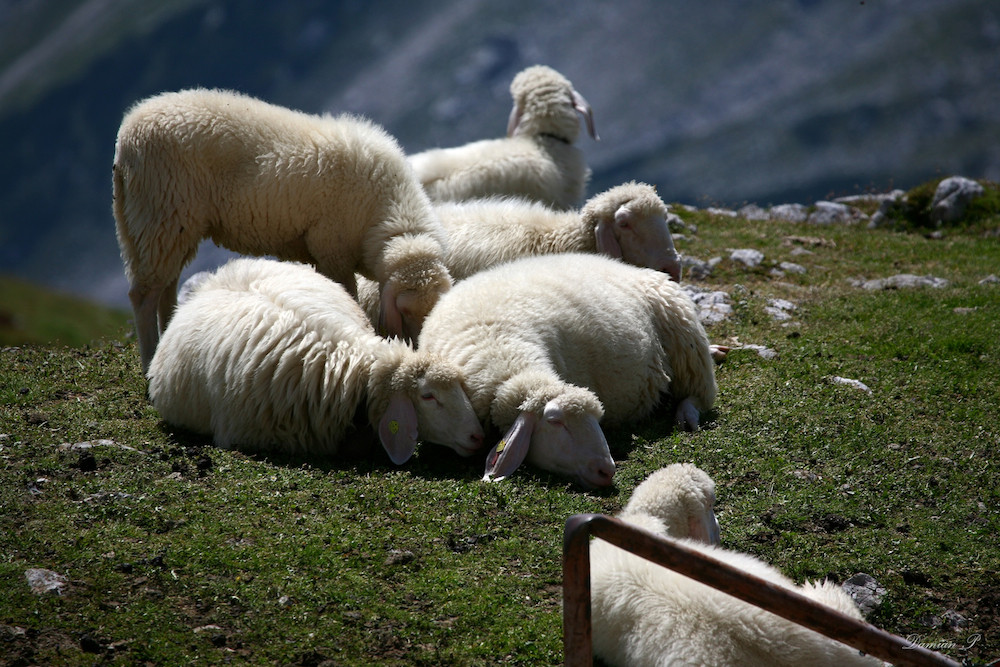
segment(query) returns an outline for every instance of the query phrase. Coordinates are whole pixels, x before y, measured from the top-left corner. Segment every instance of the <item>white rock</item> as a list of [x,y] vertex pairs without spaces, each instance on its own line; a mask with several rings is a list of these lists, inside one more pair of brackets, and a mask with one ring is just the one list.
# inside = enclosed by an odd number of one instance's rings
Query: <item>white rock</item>
[[702,290],[690,285],[683,285],[684,290],[699,309],[699,319],[704,326],[715,324],[724,320],[732,314],[732,307],[729,302],[729,296],[726,292]]
[[764,258],[764,254],[758,250],[752,249],[738,249],[732,251],[730,259],[741,263],[750,268],[755,268],[760,265]]
[[837,376],[833,376],[832,380],[835,384],[839,384],[849,386],[866,392],[870,394],[873,393],[871,389],[861,381]]
[[781,204],[770,208],[769,213],[771,218],[795,223],[804,222],[808,217],[808,211],[806,206],[799,204]]
[[67,583],[66,578],[59,574],[50,570],[38,568],[31,568],[25,571],[25,577],[33,593],[40,595],[50,593],[61,594],[63,589]]
[[945,279],[932,276],[918,276],[911,274],[899,274],[888,278],[867,280],[856,280],[851,282],[855,285],[867,290],[902,289],[924,287],[928,287],[940,289],[948,286],[949,282]]
[[841,224],[847,224],[855,222],[864,216],[858,210],[843,204],[827,201],[819,201],[815,203],[815,210],[808,217],[808,222],[814,224],[820,225]]
[[984,194],[984,188],[978,183],[970,179],[959,176],[944,179],[939,184],[932,199],[930,215],[932,221],[939,225],[948,222],[953,222],[962,218],[969,203]]

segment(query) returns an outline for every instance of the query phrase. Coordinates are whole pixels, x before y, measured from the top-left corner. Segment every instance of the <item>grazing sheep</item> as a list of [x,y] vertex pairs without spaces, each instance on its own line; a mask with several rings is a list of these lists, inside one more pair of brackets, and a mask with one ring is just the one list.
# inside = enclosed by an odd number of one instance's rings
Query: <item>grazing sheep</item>
[[137,327],[142,366],[145,371],[176,304],[177,279],[183,267],[191,261],[204,237],[234,251],[309,263],[353,292],[356,272],[380,283],[382,328],[390,334],[415,339],[423,317],[451,281],[442,261],[444,236],[431,207],[396,141],[374,123],[353,116],[319,117],[276,106],[236,93],[217,90],[196,89],[153,96],[135,105],[126,113],[118,133],[113,171],[113,212]]
[[384,339],[375,333],[364,314],[344,288],[305,265],[264,259],[235,259],[195,285],[165,331],[148,372],[150,400],[167,422],[196,431],[212,434],[218,447],[291,454],[332,455],[339,451],[358,411],[367,407],[367,416],[393,462],[404,463],[413,453],[418,438],[443,444],[466,456],[483,444],[483,431],[464,390],[462,373],[454,364],[426,352],[415,352],[402,341]]
[[[667,222],[667,208],[650,185],[633,181],[612,188],[591,198],[579,212],[557,211],[539,203],[517,198],[486,198],[464,202],[448,202],[434,205],[448,237],[445,262],[453,280],[459,280],[501,263],[526,256],[571,252],[597,252],[622,259],[628,263],[667,272],[676,282],[680,280],[680,265]],[[357,275],[358,300],[373,322],[377,318],[379,305],[378,285]]]
[[581,129],[577,112],[583,114],[590,136],[597,139],[590,106],[565,77],[547,66],[532,66],[518,73],[512,81],[510,89],[514,104],[509,119],[506,138],[476,141],[459,147],[435,149],[411,155],[409,159],[421,183],[434,201],[463,200],[493,195],[522,196],[561,209],[567,209],[580,205],[591,174],[584,157],[575,143]]
[[[812,665],[882,665],[880,660],[860,655],[859,651],[596,538],[590,545],[593,644],[595,655],[610,666],[696,665],[787,666]],[[827,581],[799,586],[772,567],[750,555],[728,551],[707,543],[719,541],[714,513],[714,484],[704,472],[689,464],[674,464],[655,473],[638,486],[619,519],[663,536],[674,538],[687,546],[860,620],[862,616],[847,592]]]
[[[524,459],[546,469],[580,476],[587,484],[609,483],[613,468],[597,423],[602,414],[610,422],[630,421],[649,415],[660,403],[665,392],[681,402],[676,413],[678,424],[696,431],[701,411],[711,408],[717,390],[707,338],[691,302],[674,281],[660,272],[634,267],[600,255],[568,253],[524,258],[489,269],[457,283],[426,318],[419,342],[420,349],[453,359],[466,373],[472,403],[478,415],[503,430],[515,425],[501,441],[499,461],[491,455],[486,476],[508,474]],[[538,421],[547,402],[571,386],[579,398],[562,403],[563,413],[587,416],[594,447],[584,456],[578,448],[559,451],[537,439],[514,441],[518,425],[515,420],[530,411]]]

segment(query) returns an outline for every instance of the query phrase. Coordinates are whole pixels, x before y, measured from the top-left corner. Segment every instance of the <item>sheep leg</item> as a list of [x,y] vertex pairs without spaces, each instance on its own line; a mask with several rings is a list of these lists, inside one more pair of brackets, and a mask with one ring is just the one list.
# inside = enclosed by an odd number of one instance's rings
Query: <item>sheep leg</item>
[[178,280],[176,278],[160,292],[158,303],[158,313],[159,333],[162,334],[166,328],[176,308],[177,302],[177,292]]
[[147,372],[159,338],[159,331],[157,313],[162,287],[150,290],[140,290],[132,287],[129,292],[129,297],[133,308],[143,374]]
[[689,431],[696,431],[700,430],[699,424],[700,416],[699,410],[695,406],[691,397],[684,399],[679,405],[676,412],[676,422],[678,426]]

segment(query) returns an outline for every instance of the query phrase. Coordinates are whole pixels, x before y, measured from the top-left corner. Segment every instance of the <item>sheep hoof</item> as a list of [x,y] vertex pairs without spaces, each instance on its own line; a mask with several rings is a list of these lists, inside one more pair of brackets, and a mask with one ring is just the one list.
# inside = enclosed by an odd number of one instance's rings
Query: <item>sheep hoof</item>
[[678,426],[686,430],[694,432],[700,430],[699,424],[700,414],[698,410],[690,399],[685,399],[679,405],[676,412],[676,422]]
[[709,348],[711,356],[715,363],[720,364],[725,360],[730,349],[730,347],[722,345],[710,345]]

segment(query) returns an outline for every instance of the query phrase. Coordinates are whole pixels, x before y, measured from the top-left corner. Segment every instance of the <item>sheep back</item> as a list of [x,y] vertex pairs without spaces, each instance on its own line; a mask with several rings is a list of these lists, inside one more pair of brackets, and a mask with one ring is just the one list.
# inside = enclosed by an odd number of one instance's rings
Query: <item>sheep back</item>
[[[599,539],[591,543],[591,583],[594,653],[609,665],[705,665],[792,666],[815,664],[872,666],[882,663],[840,643],[634,555]],[[774,568],[752,556],[682,539],[682,545],[705,553],[757,577],[802,594],[859,620],[863,617],[846,592],[828,582],[798,586]],[[665,525],[658,519],[641,513],[621,517],[633,525],[666,536]]]
[[[662,273],[634,267],[601,256],[569,253],[520,259],[476,274],[459,283],[441,300],[424,325],[431,330],[419,342],[463,365],[470,379],[492,365],[501,381],[512,374],[503,369],[543,365],[568,383],[593,390],[602,403],[607,421],[623,421],[647,416],[660,401],[662,392],[681,398],[694,394],[701,410],[712,406],[715,394],[714,366],[709,353],[708,341],[690,299]],[[473,405],[479,410],[472,386]]]
[[[266,255],[315,265],[320,272],[353,290],[355,271],[392,290],[385,307],[394,308],[400,292],[415,291],[422,307],[450,284],[443,262],[444,234],[398,143],[380,127],[365,119],[347,114],[335,117],[310,115],[228,91],[197,89],[157,95],[135,105],[126,113],[118,133],[113,170],[113,207],[118,238],[137,321],[144,366],[155,348],[157,332],[148,319],[156,315],[145,299],[158,298],[162,331],[174,304],[176,281],[181,269],[192,260],[202,239],[210,238],[217,244],[246,255]],[[415,237],[421,239],[413,261],[418,267],[403,272],[404,258]]]

